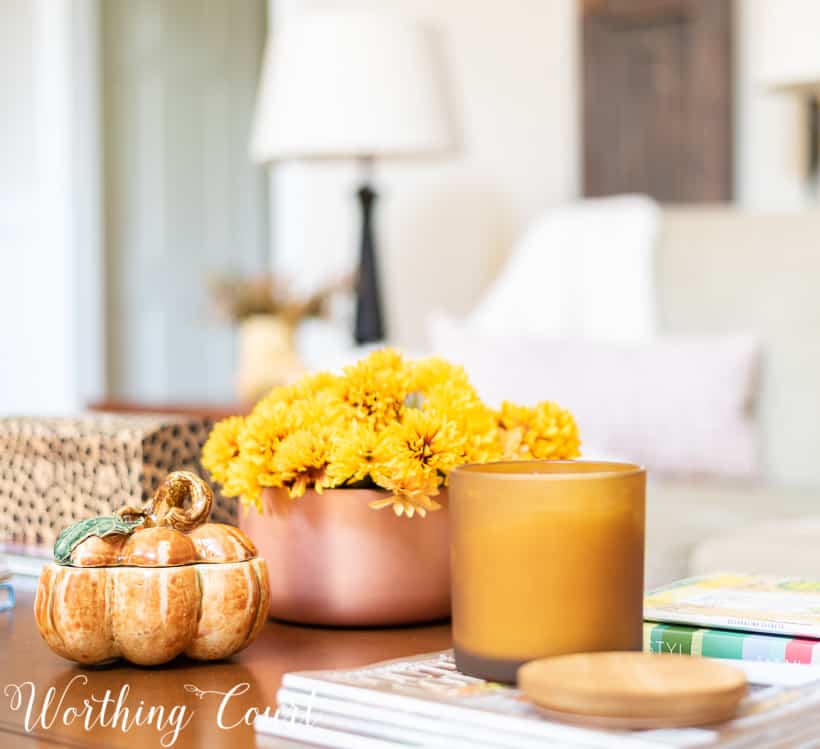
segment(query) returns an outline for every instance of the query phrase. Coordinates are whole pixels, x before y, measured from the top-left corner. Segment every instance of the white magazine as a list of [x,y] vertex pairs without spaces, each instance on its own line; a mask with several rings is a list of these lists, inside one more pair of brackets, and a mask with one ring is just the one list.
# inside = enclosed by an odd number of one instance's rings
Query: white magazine
[[752,686],[735,719],[719,725],[704,728],[631,731],[584,728],[547,719],[514,688],[463,675],[456,670],[450,650],[347,670],[286,673],[277,696],[278,710],[275,716],[259,716],[255,723],[256,731],[341,749],[385,749],[405,746],[429,749],[542,749],[546,747],[634,749],[664,749],[668,747],[753,747],[757,749],[805,746],[806,739],[816,738],[820,746],[820,677],[815,667],[732,661],[734,665],[745,670]]

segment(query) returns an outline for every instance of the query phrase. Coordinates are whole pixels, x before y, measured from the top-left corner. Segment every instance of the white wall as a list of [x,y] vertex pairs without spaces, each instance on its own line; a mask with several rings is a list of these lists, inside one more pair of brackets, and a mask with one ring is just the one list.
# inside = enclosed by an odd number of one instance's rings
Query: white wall
[[737,201],[746,207],[767,210],[796,210],[816,204],[807,188],[805,176],[806,126],[804,104],[798,96],[773,92],[765,84],[779,66],[779,59],[788,54],[789,33],[780,34],[782,15],[787,9],[793,11],[792,21],[814,27],[814,38],[820,41],[820,3],[814,0],[738,0],[735,4],[735,115],[735,192]]
[[12,412],[58,412],[75,410],[88,399],[99,396],[102,385],[101,324],[102,287],[100,281],[98,187],[96,170],[95,27],[96,12],[93,0],[3,0],[0,10],[0,89],[4,96],[0,121],[0,414]]
[[[388,299],[413,297],[418,315],[389,321],[391,337],[409,346],[424,342],[424,318],[433,301],[447,295],[454,309],[475,296],[468,290],[486,283],[494,271],[499,247],[506,247],[531,217],[547,207],[578,194],[578,118],[575,89],[577,34],[575,3],[571,0],[508,0],[499,3],[468,0],[390,0],[389,9],[431,22],[440,29],[453,98],[453,107],[461,132],[461,150],[446,160],[377,164],[376,181],[382,196],[376,221]],[[302,274],[308,284],[353,267],[357,252],[356,171],[348,164],[276,166],[272,227],[277,267],[287,273]],[[281,0],[273,5],[279,15],[309,7],[386,8],[385,0]],[[446,278],[435,273],[436,257],[444,252],[463,261],[464,277]],[[401,281],[408,264],[428,266],[425,287],[404,287]]]

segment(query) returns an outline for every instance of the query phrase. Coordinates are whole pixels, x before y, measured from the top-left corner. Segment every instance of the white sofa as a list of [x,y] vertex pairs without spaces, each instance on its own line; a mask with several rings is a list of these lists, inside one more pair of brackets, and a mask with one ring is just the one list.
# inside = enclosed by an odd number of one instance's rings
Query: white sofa
[[[795,546],[815,537],[794,533],[794,520],[820,512],[820,211],[789,215],[760,215],[729,208],[665,208],[656,259],[658,306],[663,334],[711,334],[752,332],[762,341],[764,360],[756,410],[762,435],[763,450],[762,481],[753,485],[731,485],[720,481],[676,482],[650,477],[648,496],[647,585],[652,586],[712,567],[749,569],[749,557],[736,554],[745,544],[731,537],[746,526],[770,525],[772,541],[754,557],[758,570],[793,571],[787,562],[798,552]],[[461,248],[448,268],[448,252],[439,253],[434,270],[421,263],[386,264],[387,289],[403,288],[405,293],[388,295],[388,314],[396,329],[407,331],[424,324],[418,301],[407,289],[424,288],[424,306],[461,314],[479,299],[488,279],[484,273],[471,274],[464,264],[465,251]],[[503,261],[494,242],[470,250],[476,269],[498,267]],[[805,574],[820,577],[820,554],[813,566],[806,561]],[[448,283],[426,283],[431,272]]]
[[[662,329],[670,333],[723,333],[741,330],[755,333],[763,343],[763,367],[756,409],[763,443],[762,485],[733,487],[704,482],[684,485],[653,482],[649,492],[647,583],[651,585],[691,573],[701,573],[718,568],[805,575],[820,578],[820,565],[802,550],[808,545],[820,545],[820,537],[800,533],[801,521],[814,526],[811,514],[820,515],[820,212],[790,215],[760,215],[729,209],[680,209],[665,211],[657,259],[657,287]],[[745,525],[769,527],[768,544],[755,546],[754,537],[746,538]]]

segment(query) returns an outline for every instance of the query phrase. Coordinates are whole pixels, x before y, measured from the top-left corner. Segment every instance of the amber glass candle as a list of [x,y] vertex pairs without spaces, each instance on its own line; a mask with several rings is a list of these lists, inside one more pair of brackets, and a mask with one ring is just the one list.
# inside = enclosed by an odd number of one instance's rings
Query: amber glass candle
[[608,462],[574,461],[522,461],[463,466],[450,473],[450,493],[453,635],[457,666],[464,672],[498,681],[514,682],[518,665],[535,658],[580,652],[642,649],[642,616],[645,498],[645,471],[637,465]]

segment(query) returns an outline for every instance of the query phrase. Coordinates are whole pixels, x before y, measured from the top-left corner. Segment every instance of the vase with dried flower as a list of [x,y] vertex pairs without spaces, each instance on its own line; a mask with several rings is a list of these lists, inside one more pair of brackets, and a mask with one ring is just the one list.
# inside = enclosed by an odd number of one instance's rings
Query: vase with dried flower
[[458,465],[516,458],[571,459],[579,455],[578,430],[571,413],[548,401],[530,408],[505,402],[497,411],[481,401],[463,369],[438,358],[409,361],[392,349],[383,349],[345,369],[343,374],[312,373],[293,385],[273,389],[246,417],[232,417],[216,424],[203,450],[202,461],[226,496],[238,496],[247,508],[239,523],[257,545],[271,567],[271,615],[285,620],[324,625],[371,626],[429,621],[450,615],[449,541],[446,486],[448,473]]
[[238,399],[245,404],[252,405],[273,387],[295,381],[305,370],[295,349],[294,338],[296,327],[304,319],[324,316],[326,305],[331,296],[349,285],[347,281],[326,285],[307,297],[295,297],[284,282],[272,276],[245,279],[231,276],[219,276],[211,279],[209,285],[217,313],[238,325],[236,384]]

